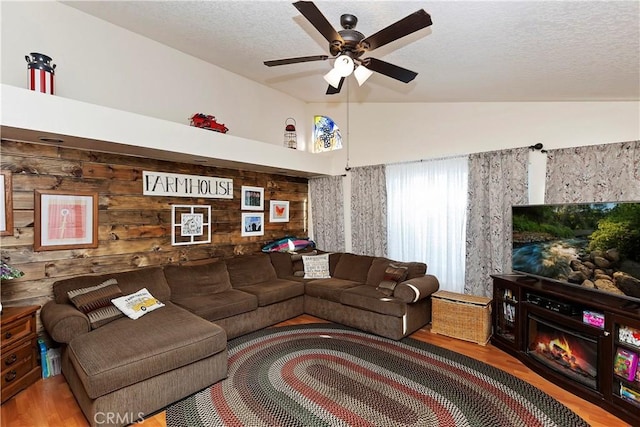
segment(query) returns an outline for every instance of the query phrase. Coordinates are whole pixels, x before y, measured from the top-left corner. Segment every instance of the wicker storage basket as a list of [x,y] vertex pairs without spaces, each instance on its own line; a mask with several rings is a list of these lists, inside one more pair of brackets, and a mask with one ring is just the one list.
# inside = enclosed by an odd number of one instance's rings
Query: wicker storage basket
[[447,291],[436,291],[432,296],[432,323],[431,332],[481,344],[486,345],[492,333],[491,298],[456,293]]

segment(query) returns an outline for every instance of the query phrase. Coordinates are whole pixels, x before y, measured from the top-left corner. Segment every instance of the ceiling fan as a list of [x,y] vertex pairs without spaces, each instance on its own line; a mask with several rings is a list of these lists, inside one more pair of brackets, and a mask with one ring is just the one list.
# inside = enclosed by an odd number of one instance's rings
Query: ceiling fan
[[[336,58],[334,67],[324,78],[329,84],[326,95],[338,94],[346,77],[353,72],[360,86],[374,71],[408,84],[416,77],[418,73],[372,57],[360,58],[366,53],[433,24],[430,15],[421,9],[396,22],[368,37],[355,30],[358,20],[356,16],[349,14],[343,14],[340,19],[342,30],[336,31],[312,1],[298,1],[293,4],[299,11],[329,42],[329,53]],[[305,62],[327,60],[329,55],[316,55],[265,61],[264,64],[270,67]]]

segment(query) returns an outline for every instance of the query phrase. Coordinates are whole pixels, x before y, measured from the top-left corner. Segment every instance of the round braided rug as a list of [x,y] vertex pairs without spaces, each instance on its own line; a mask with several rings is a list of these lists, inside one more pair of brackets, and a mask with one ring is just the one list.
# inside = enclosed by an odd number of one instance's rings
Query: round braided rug
[[465,356],[433,345],[408,338],[398,342],[338,325],[322,323],[317,324],[269,328],[231,340],[228,344],[229,356],[228,378],[167,408],[167,427],[228,426],[479,426],[485,427],[512,426],[589,426],[579,416],[545,393],[512,375]]

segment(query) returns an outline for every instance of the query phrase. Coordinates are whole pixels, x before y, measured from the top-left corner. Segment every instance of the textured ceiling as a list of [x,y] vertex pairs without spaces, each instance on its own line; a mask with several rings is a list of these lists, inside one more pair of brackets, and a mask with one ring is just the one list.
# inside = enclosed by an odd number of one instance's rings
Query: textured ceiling
[[[357,30],[368,36],[419,9],[425,9],[432,17],[433,25],[366,54],[420,73],[408,85],[376,73],[360,88],[353,77],[348,78],[349,101],[370,102],[472,102],[495,101],[603,101],[640,100],[640,1],[611,1],[318,1],[314,3],[339,31],[340,14],[351,13],[359,18]],[[330,102],[346,100],[347,84],[339,95],[324,95],[327,86],[322,77],[332,66],[333,60],[269,67],[264,66],[262,61],[292,57],[328,54],[328,43],[289,1],[64,1],[63,3],[307,102]]]

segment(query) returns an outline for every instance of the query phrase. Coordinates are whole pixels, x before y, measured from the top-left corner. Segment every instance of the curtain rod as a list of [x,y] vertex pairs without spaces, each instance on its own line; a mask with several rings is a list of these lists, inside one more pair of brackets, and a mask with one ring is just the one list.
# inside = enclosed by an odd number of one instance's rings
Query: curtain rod
[[[384,166],[390,166],[395,165],[415,163],[419,163],[431,161],[435,161],[452,159],[464,157],[467,157],[472,154],[487,153],[503,151],[507,150],[511,150],[519,148],[527,148],[533,151],[539,151],[542,153],[547,153],[547,150],[543,149],[543,143],[536,143],[535,145],[531,145],[526,147],[517,147],[498,150],[493,150],[484,152],[480,152],[440,157],[425,159],[411,160],[388,163],[372,165],[358,166],[359,167]],[[346,174],[342,174],[341,176],[346,176]],[[348,168],[347,171],[351,169],[351,167]]]
[[436,161],[448,159],[452,159],[466,157],[469,155],[467,154],[461,154],[463,155],[446,156],[426,159],[412,160],[396,162],[389,163],[383,164],[386,166],[414,163],[419,163],[432,161]]

